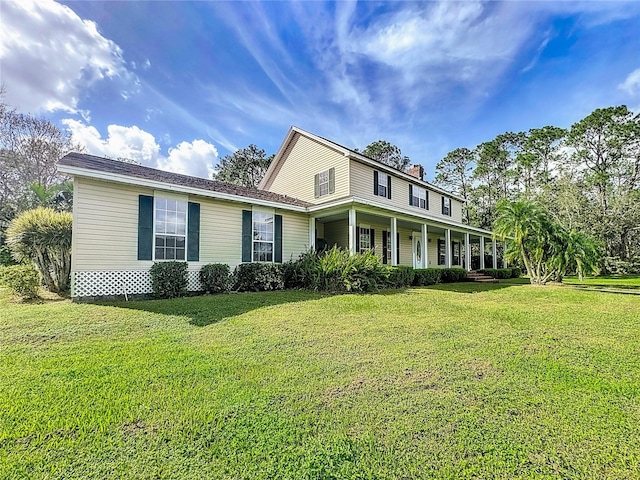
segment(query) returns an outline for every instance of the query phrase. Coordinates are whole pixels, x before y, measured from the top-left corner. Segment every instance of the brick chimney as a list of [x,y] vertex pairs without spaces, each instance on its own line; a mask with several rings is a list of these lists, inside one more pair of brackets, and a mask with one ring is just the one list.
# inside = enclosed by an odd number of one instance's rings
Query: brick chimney
[[412,165],[408,168],[407,172],[408,174],[417,178],[421,180],[423,180],[424,174],[424,169],[422,165],[421,165],[415,164],[417,165]]

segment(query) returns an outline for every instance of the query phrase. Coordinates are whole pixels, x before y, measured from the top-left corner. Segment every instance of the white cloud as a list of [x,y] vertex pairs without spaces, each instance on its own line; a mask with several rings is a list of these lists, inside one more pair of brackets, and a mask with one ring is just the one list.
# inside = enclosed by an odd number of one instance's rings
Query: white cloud
[[143,165],[168,171],[207,178],[209,179],[218,156],[218,152],[215,146],[200,139],[189,142],[181,142],[177,147],[169,149],[168,156],[163,156],[158,143],[152,134],[143,130],[136,126],[108,125],[107,130],[107,137],[103,138],[98,130],[94,127],[73,119],[66,119],[61,121],[72,134],[74,142],[84,146],[90,154],[112,158],[125,158],[134,160]]
[[0,18],[0,60],[2,67],[2,80],[7,86],[6,102],[22,111],[32,112],[60,110],[78,114],[78,104],[86,88],[103,79],[119,79],[125,83],[123,90],[136,90],[137,78],[126,69],[121,49],[112,41],[102,36],[94,22],[82,19],[68,7],[49,0],[11,0],[2,2],[2,14]]
[[622,83],[618,85],[619,89],[625,92],[632,97],[640,96],[640,68],[638,68],[631,72]]
[[184,173],[205,178],[210,178],[214,170],[213,166],[218,157],[218,152],[215,146],[200,139],[189,143],[184,141],[174,148],[170,148],[168,157],[159,158],[158,165],[161,169],[178,173]]

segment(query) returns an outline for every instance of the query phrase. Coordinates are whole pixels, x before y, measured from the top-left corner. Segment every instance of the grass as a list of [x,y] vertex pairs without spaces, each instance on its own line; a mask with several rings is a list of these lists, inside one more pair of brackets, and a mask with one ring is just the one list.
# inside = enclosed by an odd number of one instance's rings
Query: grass
[[568,285],[577,286],[583,288],[588,288],[596,290],[607,289],[623,290],[636,291],[640,292],[640,275],[606,275],[608,276],[586,277],[581,280],[577,277],[567,277],[562,281]]
[[0,293],[0,478],[227,478],[231,479],[302,478],[639,478],[640,456],[640,304],[636,297],[556,287],[536,287],[505,282],[485,285],[467,283],[369,295],[326,296],[299,292],[251,293],[157,301],[86,305],[66,301],[20,304]]

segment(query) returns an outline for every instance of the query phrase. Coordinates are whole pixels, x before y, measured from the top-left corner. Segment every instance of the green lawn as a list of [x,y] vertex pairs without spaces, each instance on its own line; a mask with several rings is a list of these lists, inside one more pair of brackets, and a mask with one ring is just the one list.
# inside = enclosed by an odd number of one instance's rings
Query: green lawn
[[586,277],[582,281],[577,277],[567,277],[562,281],[565,283],[575,285],[581,285],[608,288],[619,288],[640,289],[640,275],[608,275],[610,276]]
[[92,305],[50,301],[40,304],[18,304],[0,291],[0,478],[244,478],[342,478],[640,478],[640,302],[637,296],[508,283],[481,285],[467,283],[369,295],[326,296],[295,292],[209,296],[175,300]]

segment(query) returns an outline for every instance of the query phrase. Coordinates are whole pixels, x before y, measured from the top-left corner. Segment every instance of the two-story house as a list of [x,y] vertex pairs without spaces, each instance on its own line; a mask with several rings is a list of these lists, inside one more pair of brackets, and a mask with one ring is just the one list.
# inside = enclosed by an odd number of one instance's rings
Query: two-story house
[[[491,232],[462,224],[462,199],[422,180],[422,173],[415,167],[406,172],[399,171],[338,144],[292,126],[257,190],[82,154],[69,154],[59,162],[58,171],[73,177],[74,191],[72,269],[72,297],[88,297],[151,293],[150,268],[154,261],[183,260],[189,263],[189,289],[200,289],[198,274],[200,268],[207,263],[225,263],[233,267],[243,262],[281,262],[293,259],[310,248],[318,249],[337,245],[355,252],[372,249],[384,264],[409,265],[417,268],[458,266],[472,270],[471,248],[482,253]],[[497,244],[492,242],[493,267],[497,266]],[[478,255],[477,267],[484,268],[484,255]]]

